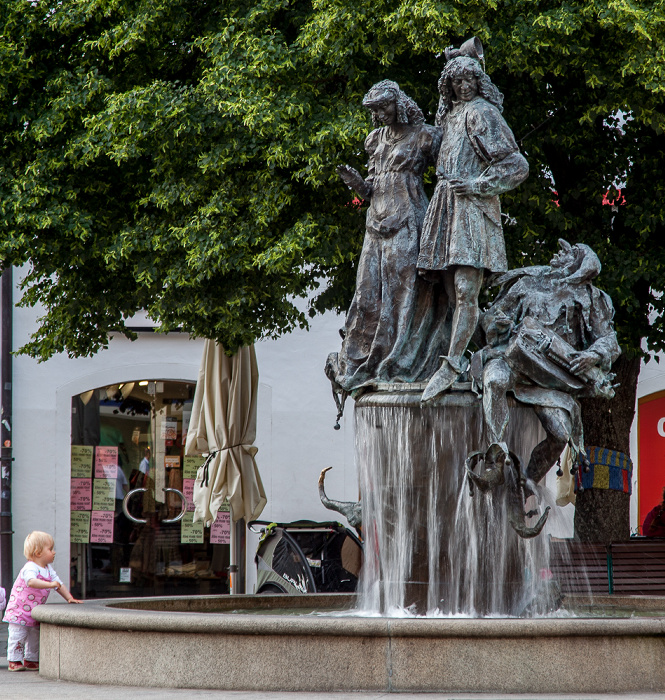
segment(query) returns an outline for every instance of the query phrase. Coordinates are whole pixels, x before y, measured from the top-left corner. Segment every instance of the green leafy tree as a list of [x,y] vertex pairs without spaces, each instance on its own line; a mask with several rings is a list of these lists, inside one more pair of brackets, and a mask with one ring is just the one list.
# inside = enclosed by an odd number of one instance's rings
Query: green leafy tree
[[437,104],[436,82],[443,64],[442,49],[476,34],[486,47],[488,73],[506,95],[505,113],[532,168],[528,182],[502,199],[511,223],[505,230],[511,265],[539,264],[549,259],[560,236],[592,245],[605,265],[599,284],[613,297],[623,356],[617,366],[624,392],[610,420],[608,407],[587,407],[588,425],[626,452],[640,353],[664,349],[663,298],[665,183],[665,3],[661,0],[568,0],[468,0],[464,2],[372,0],[218,0],[63,0],[58,3],[5,0],[0,8],[0,189],[3,223],[0,257],[6,265],[28,264],[22,303],[44,305],[42,323],[25,351],[44,360],[59,351],[86,356],[107,344],[109,331],[125,332],[124,321],[142,308],[166,330],[177,328],[222,341],[228,349],[307,324],[308,316],[294,301],[309,295],[311,313],[347,307],[352,292],[355,260],[362,242],[364,213],[334,173],[341,161],[363,168],[362,140],[371,126],[360,99],[372,83],[390,76],[432,115]]

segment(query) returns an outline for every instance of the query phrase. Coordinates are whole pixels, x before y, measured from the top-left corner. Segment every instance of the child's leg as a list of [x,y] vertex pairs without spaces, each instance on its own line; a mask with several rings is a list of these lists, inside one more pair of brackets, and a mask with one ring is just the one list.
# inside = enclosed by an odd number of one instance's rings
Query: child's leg
[[19,662],[23,662],[24,657],[25,643],[29,628],[20,625],[9,623],[8,626],[8,642],[7,657],[8,661]]
[[40,639],[39,634],[39,627],[26,627],[27,631],[24,652],[24,660],[36,662],[39,660],[39,643]]

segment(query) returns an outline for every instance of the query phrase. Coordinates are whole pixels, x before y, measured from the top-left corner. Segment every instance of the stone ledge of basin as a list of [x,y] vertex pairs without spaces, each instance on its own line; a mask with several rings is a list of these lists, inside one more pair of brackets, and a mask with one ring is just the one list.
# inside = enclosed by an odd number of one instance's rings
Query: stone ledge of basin
[[573,608],[580,606],[619,608],[624,608],[642,611],[658,611],[665,617],[665,596],[651,595],[633,595],[611,594],[589,596],[584,594],[566,594],[564,601],[564,608],[571,602]]
[[518,619],[507,618],[451,619],[430,618],[426,619],[388,619],[390,637],[416,637],[443,638],[447,637],[468,638],[485,637],[492,638],[575,637],[618,636],[665,636],[665,618],[619,618],[552,618]]
[[[246,608],[255,611],[278,608],[298,610],[344,610],[353,608],[357,598],[353,593],[314,593],[305,595],[268,595],[244,594],[231,596],[227,594],[174,596],[154,596],[142,598],[101,599],[103,604],[113,608],[165,612],[212,612],[221,613]],[[86,602],[88,603],[99,603],[100,599]]]
[[257,613],[220,613],[166,612],[113,607],[119,600],[102,600],[75,606],[57,605],[46,605],[35,608],[34,618],[41,623],[64,627],[132,631],[218,633],[242,635],[328,636],[386,637],[388,633],[388,624],[385,618],[332,617],[323,615],[264,615]]
[[626,619],[568,618],[512,619],[500,618],[468,619],[430,618],[426,619],[373,617],[306,615],[298,616],[231,613],[163,612],[114,607],[120,600],[98,600],[78,606],[48,605],[36,607],[33,614],[37,621],[58,626],[95,629],[170,632],[215,633],[246,635],[284,635],[433,638],[462,637],[520,638],[529,637],[661,636],[665,635],[665,618],[632,618]]

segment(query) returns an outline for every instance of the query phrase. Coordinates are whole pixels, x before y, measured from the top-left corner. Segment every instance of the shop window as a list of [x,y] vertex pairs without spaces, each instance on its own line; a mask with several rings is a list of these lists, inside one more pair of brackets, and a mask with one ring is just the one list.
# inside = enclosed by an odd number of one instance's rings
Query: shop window
[[71,530],[72,592],[79,598],[228,593],[230,518],[228,512],[221,512],[212,528],[204,528],[202,522],[193,522],[193,486],[202,458],[183,456],[195,384],[174,381],[144,380],[94,389],[72,398],[71,485]]

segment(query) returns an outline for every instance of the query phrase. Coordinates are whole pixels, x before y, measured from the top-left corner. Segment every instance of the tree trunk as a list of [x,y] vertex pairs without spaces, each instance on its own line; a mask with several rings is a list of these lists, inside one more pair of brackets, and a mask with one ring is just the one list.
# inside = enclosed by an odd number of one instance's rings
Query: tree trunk
[[[606,448],[629,454],[631,426],[634,418],[637,383],[641,362],[639,357],[628,358],[622,354],[614,364],[612,370],[616,375],[615,383],[619,383],[613,400],[599,399],[581,399],[585,444]],[[575,516],[575,537],[581,541],[604,543],[626,540],[630,538],[630,495],[611,490],[591,488],[577,494]]]

